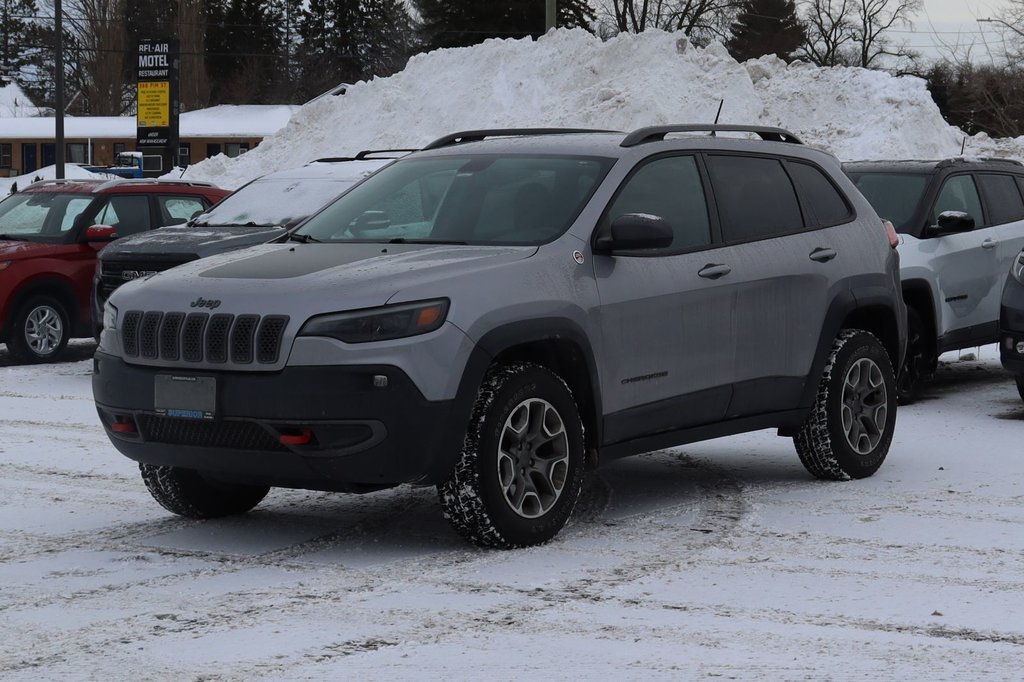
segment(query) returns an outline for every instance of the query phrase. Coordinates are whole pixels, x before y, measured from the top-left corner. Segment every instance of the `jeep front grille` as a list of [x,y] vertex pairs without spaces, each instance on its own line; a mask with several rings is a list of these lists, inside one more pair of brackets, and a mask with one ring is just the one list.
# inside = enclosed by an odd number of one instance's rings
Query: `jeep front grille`
[[280,358],[282,338],[290,317],[277,315],[263,316],[198,313],[129,311],[125,314],[121,326],[122,347],[126,356],[169,361],[181,360],[191,363],[223,364],[229,361],[234,364],[275,364]]

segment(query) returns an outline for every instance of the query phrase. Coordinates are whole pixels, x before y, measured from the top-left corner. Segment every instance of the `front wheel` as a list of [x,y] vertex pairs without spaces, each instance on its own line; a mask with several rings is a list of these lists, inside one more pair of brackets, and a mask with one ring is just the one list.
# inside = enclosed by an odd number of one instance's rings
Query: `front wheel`
[[211,480],[197,471],[175,467],[140,464],[140,470],[144,483],[154,499],[168,511],[188,518],[201,519],[215,518],[246,513],[260,503],[269,491],[269,487],[232,484]]
[[462,452],[448,479],[437,487],[445,517],[463,537],[480,546],[508,548],[541,544],[555,536],[566,523],[575,505],[582,486],[584,449],[583,426],[572,394],[562,379],[544,367],[530,363],[519,362],[491,367],[481,384],[469,422]]
[[810,473],[821,479],[838,480],[858,479],[870,476],[881,466],[888,452],[894,430],[897,406],[895,377],[889,357],[885,349],[875,336],[864,330],[843,330],[835,340],[819,383],[813,411],[794,439],[794,444],[801,461]]
[[14,316],[8,342],[9,353],[17,360],[24,363],[43,363],[56,359],[65,348],[69,339],[70,318],[63,305],[54,298],[47,296],[35,296],[25,303]]
[[1024,402],[1024,375],[1015,375],[1015,381],[1019,396]]
[[905,360],[897,382],[897,396],[900,404],[909,404],[915,401],[923,385],[931,376],[934,371],[936,360],[932,345],[929,341],[927,336],[928,332],[920,315],[913,307],[908,307],[907,344]]

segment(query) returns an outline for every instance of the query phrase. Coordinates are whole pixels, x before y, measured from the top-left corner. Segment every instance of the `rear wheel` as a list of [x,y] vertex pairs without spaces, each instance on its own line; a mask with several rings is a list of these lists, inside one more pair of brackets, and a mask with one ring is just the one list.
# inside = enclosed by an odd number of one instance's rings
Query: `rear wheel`
[[1024,375],[1015,375],[1015,382],[1017,387],[1018,393],[1023,402],[1024,400]]
[[463,537],[480,546],[507,548],[540,544],[553,538],[568,520],[582,487],[584,448],[583,427],[572,394],[561,378],[542,366],[521,362],[491,367],[481,385],[467,429],[463,450],[448,480],[437,487],[446,519]]
[[8,342],[8,348],[11,354],[16,360],[26,363],[40,363],[52,361],[57,358],[67,345],[70,331],[69,316],[63,305],[54,298],[47,296],[36,296],[27,301],[14,316]]
[[211,480],[198,471],[174,467],[139,464],[142,478],[152,497],[162,506],[173,513],[190,518],[201,519],[214,518],[245,513],[259,504],[269,491],[269,487],[231,484]]
[[815,477],[832,480],[846,480],[870,476],[880,467],[887,454],[893,434],[897,408],[895,378],[888,354],[876,337],[863,330],[843,330],[835,340],[819,384],[814,410],[793,440],[802,463]]

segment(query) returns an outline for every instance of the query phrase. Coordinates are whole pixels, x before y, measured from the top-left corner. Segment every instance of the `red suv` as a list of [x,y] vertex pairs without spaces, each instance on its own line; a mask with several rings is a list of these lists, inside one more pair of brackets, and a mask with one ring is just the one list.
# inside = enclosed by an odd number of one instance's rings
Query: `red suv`
[[90,291],[98,252],[113,239],[188,220],[192,216],[207,209],[230,192],[209,184],[183,181],[75,179],[37,182],[0,202],[0,342],[5,342],[13,358],[25,362],[47,362],[59,356],[70,338],[91,336]]

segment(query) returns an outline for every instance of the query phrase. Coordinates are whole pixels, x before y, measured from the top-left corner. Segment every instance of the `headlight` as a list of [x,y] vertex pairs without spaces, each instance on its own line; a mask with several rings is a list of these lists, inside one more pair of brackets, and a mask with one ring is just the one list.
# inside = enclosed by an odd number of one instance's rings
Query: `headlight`
[[1024,251],[1020,252],[1011,266],[1011,274],[1019,283],[1024,284]]
[[117,324],[118,310],[108,301],[104,304],[103,315],[103,328],[113,331],[117,329]]
[[433,331],[441,327],[445,320],[449,305],[448,298],[428,301],[384,306],[383,307],[317,316],[308,320],[299,332],[299,336],[323,336],[335,338],[347,343],[363,343],[408,337]]
[[11,265],[12,261],[0,261],[0,271],[2,271],[9,267]]

